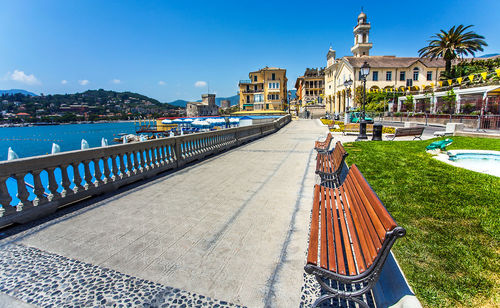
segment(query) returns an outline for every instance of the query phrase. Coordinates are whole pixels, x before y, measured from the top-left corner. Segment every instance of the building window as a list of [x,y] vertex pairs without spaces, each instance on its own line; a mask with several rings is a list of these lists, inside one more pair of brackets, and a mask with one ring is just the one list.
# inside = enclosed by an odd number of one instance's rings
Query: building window
[[276,80],[275,77],[276,77],[274,72],[273,74],[272,72],[272,80]]
[[432,72],[430,71],[428,72],[427,73],[427,81],[432,81]]
[[400,72],[400,81],[405,81],[406,79],[406,75],[404,71],[402,72]]
[[254,76],[254,82],[257,82],[257,76]]
[[278,82],[274,82],[276,83],[268,83],[268,88],[271,89],[279,89],[280,83]]
[[279,100],[279,94],[268,94],[268,100]]
[[378,71],[373,71],[372,80],[374,81],[378,81]]
[[[362,80],[363,78],[361,73],[361,69],[359,72],[359,78],[357,79]],[[339,83],[340,85],[340,81],[339,79]]]
[[269,109],[269,104],[266,104],[266,109]]
[[392,81],[392,71],[387,71],[386,74],[386,81]]
[[419,75],[419,70],[416,66],[413,71],[413,79],[414,81],[418,81]]
[[264,101],[263,96],[263,94],[257,94],[255,95],[254,96],[254,102],[262,102]]

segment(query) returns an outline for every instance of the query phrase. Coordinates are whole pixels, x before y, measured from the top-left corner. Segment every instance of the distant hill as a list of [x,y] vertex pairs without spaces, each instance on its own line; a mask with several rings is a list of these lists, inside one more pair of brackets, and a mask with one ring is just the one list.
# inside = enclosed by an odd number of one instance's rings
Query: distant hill
[[37,94],[25,90],[19,89],[12,89],[8,90],[0,90],[0,95],[8,94],[6,95],[22,94],[28,96],[37,96]]
[[488,54],[477,57],[480,58],[489,58],[494,57],[500,55],[500,54],[496,53],[494,54]]
[[166,103],[173,106],[185,108],[188,102],[189,101],[179,99],[177,100],[176,100],[172,102]]

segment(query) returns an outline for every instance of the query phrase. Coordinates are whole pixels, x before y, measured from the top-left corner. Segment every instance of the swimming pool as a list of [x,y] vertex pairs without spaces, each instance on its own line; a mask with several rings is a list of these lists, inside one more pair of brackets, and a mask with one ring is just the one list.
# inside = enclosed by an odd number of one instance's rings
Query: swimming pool
[[500,151],[472,150],[451,150],[447,152],[448,156],[447,162],[455,166],[467,169],[474,171],[488,174],[500,177]]

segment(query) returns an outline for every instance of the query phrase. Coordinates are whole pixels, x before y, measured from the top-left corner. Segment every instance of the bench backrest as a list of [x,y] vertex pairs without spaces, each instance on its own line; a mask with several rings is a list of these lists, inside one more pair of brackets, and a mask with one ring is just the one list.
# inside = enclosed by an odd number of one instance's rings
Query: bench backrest
[[339,141],[336,142],[335,147],[332,153],[333,157],[333,163],[337,170],[341,167],[341,164],[343,164],[345,158],[348,154],[345,150],[341,142]]
[[325,143],[329,146],[331,142],[333,139],[333,137],[331,133],[329,132],[326,138]]
[[396,128],[395,135],[398,136],[416,135],[420,135],[423,133],[424,129],[423,125],[418,127],[416,127]]
[[[341,186],[334,189],[319,185],[315,186],[314,202],[312,215],[310,244],[308,254],[308,264],[316,265],[318,256],[318,246],[320,254],[320,266],[342,275],[352,275],[361,274],[371,267],[384,262],[390,249],[396,238],[404,235],[404,229],[400,228],[398,235],[392,232],[398,225],[389,213],[370,186],[357,167],[353,165],[350,169],[346,178]],[[318,230],[321,235],[321,243],[319,243]],[[321,214],[321,219],[320,228],[318,222]]]

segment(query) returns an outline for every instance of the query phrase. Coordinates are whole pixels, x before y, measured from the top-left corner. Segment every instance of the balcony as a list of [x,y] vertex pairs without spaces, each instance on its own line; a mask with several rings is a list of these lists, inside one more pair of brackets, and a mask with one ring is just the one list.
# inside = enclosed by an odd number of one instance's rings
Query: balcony
[[240,92],[245,93],[261,93],[265,91],[263,89],[259,89],[255,90],[256,89],[244,89]]
[[248,79],[249,80],[241,80],[240,79],[239,84],[251,84],[252,82],[252,81]]

